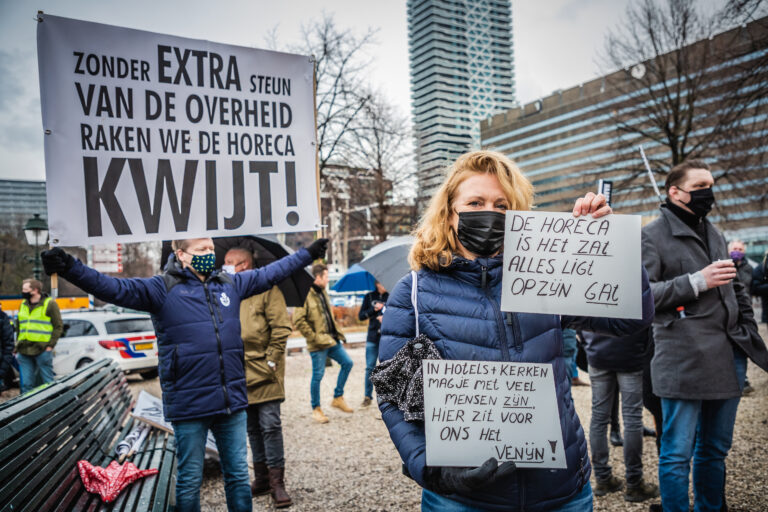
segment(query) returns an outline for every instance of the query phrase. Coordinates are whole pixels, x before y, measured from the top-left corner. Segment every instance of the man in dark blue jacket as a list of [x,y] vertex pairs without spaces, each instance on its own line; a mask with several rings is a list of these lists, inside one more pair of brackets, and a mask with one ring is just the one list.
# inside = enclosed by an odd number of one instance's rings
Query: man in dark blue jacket
[[47,274],[56,273],[102,300],[126,307],[149,312],[153,315],[158,338],[160,383],[163,391],[164,416],[173,424],[177,450],[176,508],[185,511],[200,511],[199,493],[208,429],[213,432],[221,460],[228,510],[250,511],[252,502],[246,454],[246,409],[248,404],[239,316],[241,300],[265,291],[325,253],[328,241],[321,238],[308,247],[262,268],[232,275],[216,272],[213,241],[209,238],[173,241],[174,252],[163,274],[149,278],[119,279],[100,274],[58,248],[43,252],[43,263]]
[[592,412],[589,438],[596,483],[593,494],[600,496],[620,490],[625,483],[613,474],[609,463],[608,432],[615,397],[620,391],[624,426],[624,440],[623,444],[626,482],[625,501],[639,502],[658,496],[659,492],[656,485],[644,482],[642,461],[643,433],[642,413],[643,405],[643,369],[649,342],[648,328],[630,335],[618,337],[584,331],[590,379],[592,387]]
[[360,321],[369,320],[366,344],[366,365],[364,377],[364,399],[361,407],[367,407],[372,403],[373,387],[370,379],[370,375],[377,362],[378,357],[379,343],[381,336],[381,322],[389,293],[380,282],[376,281],[375,285],[376,289],[365,295],[358,317]]

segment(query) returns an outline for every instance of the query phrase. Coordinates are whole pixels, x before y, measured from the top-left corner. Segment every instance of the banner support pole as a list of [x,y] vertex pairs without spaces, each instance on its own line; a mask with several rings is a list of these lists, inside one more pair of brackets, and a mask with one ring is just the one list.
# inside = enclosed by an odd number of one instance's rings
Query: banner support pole
[[309,59],[313,66],[313,104],[314,116],[315,132],[314,130],[315,138],[313,144],[315,148],[316,185],[318,216],[320,223],[316,232],[316,238],[322,238],[322,217],[321,194],[319,159],[319,145],[317,141],[317,75],[316,77],[317,62],[314,54],[309,57]]

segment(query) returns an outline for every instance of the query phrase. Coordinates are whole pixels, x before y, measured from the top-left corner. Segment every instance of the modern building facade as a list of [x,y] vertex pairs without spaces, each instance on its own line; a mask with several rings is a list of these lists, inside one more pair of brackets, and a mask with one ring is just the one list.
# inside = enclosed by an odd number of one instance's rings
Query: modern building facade
[[[645,62],[599,78],[494,116],[481,124],[482,147],[503,152],[512,158],[535,186],[535,207],[550,211],[570,211],[576,199],[589,191],[596,191],[600,179],[612,182],[612,206],[617,213],[642,215],[646,223],[658,215],[660,201],[653,189],[639,152],[642,143],[664,197],[664,178],[671,165],[671,150],[650,137],[619,128],[643,121],[654,106],[642,90],[633,93],[625,84],[642,76],[650,62]],[[746,242],[751,257],[760,257],[768,247],[768,169],[760,157],[768,152],[768,98],[757,95],[744,104],[746,113],[739,124],[744,136],[714,140],[699,156],[710,164],[715,178],[716,209],[707,217],[723,230],[728,238],[740,238]],[[708,107],[698,112],[691,137],[701,137],[717,128],[711,123],[722,106],[723,90],[735,74],[750,66],[761,66],[762,70],[749,87],[768,91],[768,23],[765,19],[717,36],[707,44],[739,45],[739,41],[751,41],[742,51],[735,49],[727,60],[709,63],[697,92],[699,101]],[[653,88],[662,88],[664,83],[656,83]]]
[[36,213],[47,220],[47,210],[46,187],[44,181],[8,180],[9,179],[0,180],[0,218],[4,224],[9,225],[19,223],[23,224]]
[[442,182],[445,166],[466,151],[480,147],[480,121],[515,106],[514,64],[511,25],[511,0],[407,0],[411,81],[412,113],[417,148],[419,201],[429,199]]

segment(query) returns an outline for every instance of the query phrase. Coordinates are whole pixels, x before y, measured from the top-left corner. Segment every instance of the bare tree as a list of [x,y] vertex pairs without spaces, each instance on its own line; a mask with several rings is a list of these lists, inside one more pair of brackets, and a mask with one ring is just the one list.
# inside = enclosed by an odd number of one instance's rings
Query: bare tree
[[20,294],[23,280],[32,276],[34,248],[28,245],[23,230],[24,222],[20,216],[9,218],[0,231],[0,294],[7,295],[15,295]]
[[139,243],[127,243],[122,245],[122,254],[123,270],[122,274],[113,274],[117,277],[150,277],[158,273],[159,268],[158,264],[160,257],[160,250],[159,243],[155,242],[143,242]]
[[407,118],[398,114],[382,93],[369,92],[369,98],[342,149],[345,161],[350,168],[358,170],[350,179],[350,192],[356,196],[355,203],[362,206],[348,213],[348,223],[360,225],[366,231],[372,233],[375,242],[380,243],[387,239],[397,226],[413,223],[415,213],[411,207],[413,202],[406,192],[415,186],[415,166],[410,144],[411,138]]
[[366,49],[372,42],[376,31],[369,29],[360,35],[348,29],[342,30],[337,27],[332,16],[325,15],[323,19],[303,28],[303,45],[294,50],[312,54],[315,59],[318,159],[322,180],[323,172],[338,156],[338,152],[353,129],[355,121],[369,100],[369,96],[365,92],[365,76],[369,63],[364,54]]
[[[764,51],[768,43],[768,18],[754,19],[765,12],[763,0],[730,0],[721,9],[708,12],[695,0],[645,0],[629,7],[624,22],[607,36],[603,58],[603,67],[621,70],[608,75],[606,84],[625,100],[612,107],[616,131],[615,160],[626,165],[628,157],[642,143],[653,146],[648,155],[655,172],[666,174],[671,167],[687,159],[698,158],[717,160],[723,169],[715,173],[715,179],[733,183],[753,180],[763,199],[768,198],[768,184],[757,178],[764,173],[764,153],[755,149],[762,146],[768,124],[765,117],[768,91],[764,84],[768,73],[768,56]],[[639,189],[647,183],[643,167],[639,162],[616,188]]]

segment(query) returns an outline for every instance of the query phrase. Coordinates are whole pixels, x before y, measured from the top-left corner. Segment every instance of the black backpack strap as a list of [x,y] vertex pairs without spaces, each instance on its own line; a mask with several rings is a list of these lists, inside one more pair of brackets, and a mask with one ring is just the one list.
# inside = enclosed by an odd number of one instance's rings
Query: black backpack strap
[[185,280],[180,276],[168,272],[162,273],[162,277],[166,287],[166,293],[170,293],[171,289],[178,284],[182,283]]

